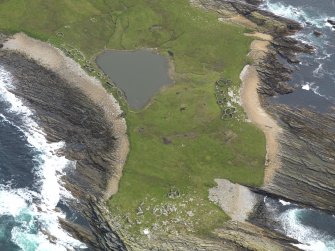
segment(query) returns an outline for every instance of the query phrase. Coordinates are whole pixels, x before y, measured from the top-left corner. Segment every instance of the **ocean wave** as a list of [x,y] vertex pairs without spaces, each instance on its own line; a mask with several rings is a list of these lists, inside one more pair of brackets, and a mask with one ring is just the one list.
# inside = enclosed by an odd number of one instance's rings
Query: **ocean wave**
[[[67,160],[64,156],[58,156],[57,152],[64,147],[64,142],[49,143],[46,138],[44,133],[35,121],[34,112],[24,105],[24,103],[12,93],[9,91],[15,88],[12,84],[12,75],[0,66],[0,98],[9,105],[9,112],[17,114],[21,118],[23,123],[19,128],[24,134],[30,147],[34,148],[36,165],[33,171],[38,178],[38,193],[27,190],[15,190],[7,186],[0,188],[0,215],[11,215],[19,225],[14,227],[11,232],[12,238],[12,242],[16,244],[23,250],[74,250],[74,248],[85,248],[85,245],[72,237],[61,228],[58,218],[65,218],[65,215],[55,210],[57,205],[61,198],[74,199],[71,195],[62,185],[60,179],[64,174],[64,170],[70,167],[74,168],[75,162]],[[1,118],[18,127],[14,122],[7,118],[2,114]]]

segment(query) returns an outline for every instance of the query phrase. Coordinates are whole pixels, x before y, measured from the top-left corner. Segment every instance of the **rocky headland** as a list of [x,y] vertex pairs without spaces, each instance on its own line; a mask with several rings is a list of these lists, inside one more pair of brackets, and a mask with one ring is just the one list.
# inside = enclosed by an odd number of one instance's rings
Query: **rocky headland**
[[[128,150],[125,121],[115,99],[106,93],[97,80],[89,77],[75,62],[65,57],[62,52],[45,43],[30,39],[24,35],[19,34],[4,43],[0,52],[1,62],[15,77],[15,94],[21,97],[31,107],[35,110],[40,124],[51,142],[64,141],[66,146],[61,153],[71,160],[76,160],[76,169],[68,173],[64,179],[66,186],[78,200],[72,204],[89,221],[90,227],[78,225],[68,221],[61,221],[64,227],[94,250],[299,250],[291,244],[295,241],[271,230],[260,223],[252,224],[239,215],[214,232],[212,238],[202,239],[198,237],[182,235],[176,236],[163,236],[140,241],[131,239],[111,217],[103,201],[117,191],[118,182]],[[250,188],[257,194],[249,194],[254,200],[261,200],[263,194],[279,197],[305,205],[333,212],[335,211],[335,170],[334,130],[335,118],[333,114],[321,114],[305,109],[294,109],[285,105],[273,104],[266,97],[285,94],[293,92],[294,88],[287,83],[293,70],[289,65],[298,63],[297,53],[313,53],[313,47],[286,36],[293,34],[302,27],[296,22],[276,16],[271,13],[257,8],[261,0],[232,1],[216,0],[191,0],[195,6],[219,13],[221,21],[230,22],[248,27],[256,33],[250,34],[259,42],[253,43],[250,54],[254,62],[249,70],[256,79],[259,104],[272,117],[267,121],[276,121],[271,126],[259,125],[268,134],[267,139],[273,137],[274,127],[279,126],[280,133],[273,138],[275,148],[268,146],[266,182],[262,188]],[[245,191],[246,187],[234,189],[239,193],[240,189]],[[289,64],[283,63],[284,58]]]
[[[243,2],[212,0],[192,1],[203,8],[214,10],[221,15],[223,20],[229,21],[254,28],[260,32],[271,35],[273,39],[269,42],[268,50],[265,56],[255,60],[254,65],[260,79],[258,87],[258,93],[263,107],[277,122],[284,130],[279,138],[280,150],[278,154],[281,163],[270,182],[266,182],[265,186],[257,191],[264,193],[268,193],[312,207],[334,212],[335,191],[334,178],[335,155],[334,142],[334,115],[330,113],[321,114],[306,108],[297,109],[281,104],[273,104],[266,97],[281,95],[293,92],[295,88],[288,84],[294,64],[300,63],[296,56],[300,53],[313,53],[313,47],[287,36],[294,34],[302,27],[294,21],[279,17],[269,12],[258,9],[256,5],[249,4],[250,1]],[[258,4],[262,1],[257,1],[252,4]],[[283,63],[283,59],[289,63]]]
[[[334,205],[335,187],[334,182],[335,150],[334,146],[335,138],[334,129],[335,121],[333,113],[319,113],[307,108],[295,108],[282,104],[274,104],[267,98],[279,95],[283,95],[294,92],[294,86],[288,84],[295,65],[299,63],[297,56],[301,53],[313,53],[313,47],[289,36],[303,28],[294,21],[279,17],[271,13],[257,8],[262,1],[243,1],[205,0],[194,0],[193,3],[199,7],[215,11],[220,15],[222,21],[232,22],[271,36],[271,40],[265,38],[268,42],[266,54],[251,51],[251,55],[254,60],[252,68],[256,71],[259,79],[257,91],[262,106],[271,116],[282,129],[277,140],[279,145],[276,157],[281,165],[271,174],[270,180],[265,177],[265,182],[262,188],[252,188],[255,192],[269,196],[282,198],[306,206],[321,209],[333,213],[335,210]],[[265,172],[269,171],[268,164]],[[256,223],[261,225],[260,220]]]

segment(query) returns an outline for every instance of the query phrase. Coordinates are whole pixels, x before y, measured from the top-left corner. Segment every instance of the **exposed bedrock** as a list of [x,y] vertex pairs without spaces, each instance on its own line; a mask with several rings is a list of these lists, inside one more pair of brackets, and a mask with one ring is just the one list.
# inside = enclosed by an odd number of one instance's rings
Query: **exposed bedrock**
[[71,206],[77,209],[80,214],[85,216],[86,220],[90,223],[90,227],[81,226],[62,220],[62,225],[78,238],[97,250],[126,250],[122,241],[104,219],[97,206],[98,202],[96,198],[102,198],[103,194],[106,189],[108,180],[113,173],[113,164],[115,144],[115,139],[110,125],[103,116],[103,111],[78,89],[66,82],[59,76],[36,63],[15,52],[0,51],[1,65],[12,74],[14,87],[11,91],[17,96],[21,98],[24,103],[35,111],[37,123],[42,127],[49,142],[62,141],[66,143],[65,149],[61,149],[58,154],[63,155],[68,159],[76,161],[76,166],[74,170],[68,170],[67,175],[63,177],[67,189],[71,191],[74,197],[78,199],[78,203],[73,201]]
[[262,83],[258,88],[258,92],[262,95],[267,96],[273,96],[291,93],[294,91],[294,88],[287,83],[291,78],[292,69],[286,67],[279,61],[278,56],[274,53],[269,52],[263,60],[259,62],[256,68]]
[[[187,235],[181,235],[159,236],[149,239],[144,238],[140,241],[126,241],[127,244],[131,242],[131,246],[130,250],[170,250],[187,251],[191,250],[212,251],[221,251],[225,250],[230,251],[253,251],[257,250],[286,251],[301,250],[292,245],[298,242],[273,231],[256,226],[250,223],[245,222],[245,223],[233,221],[229,221],[221,228],[212,233],[210,237],[203,238]],[[126,239],[126,236],[121,236]]]

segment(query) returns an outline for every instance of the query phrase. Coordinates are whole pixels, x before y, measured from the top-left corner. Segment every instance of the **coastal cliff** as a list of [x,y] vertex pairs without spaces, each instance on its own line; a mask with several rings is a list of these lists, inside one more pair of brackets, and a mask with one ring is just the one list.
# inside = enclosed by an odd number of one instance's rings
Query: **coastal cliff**
[[[294,240],[271,231],[251,224],[231,221],[215,231],[211,239],[202,239],[197,237],[184,235],[161,237],[149,241],[142,236],[140,241],[131,239],[114,220],[109,218],[111,213],[107,210],[104,200],[117,191],[117,184],[120,177],[127,150],[125,139],[126,128],[122,127],[121,133],[115,130],[117,122],[124,123],[121,112],[117,108],[112,120],[101,115],[106,113],[106,106],[103,99],[93,91],[93,96],[69,79],[64,78],[57,70],[54,72],[15,52],[2,51],[0,56],[9,71],[15,72],[17,80],[15,94],[25,100],[37,112],[39,121],[50,141],[66,141],[66,147],[60,154],[77,161],[76,170],[68,173],[64,180],[65,187],[80,201],[71,205],[82,213],[90,224],[90,229],[62,220],[62,225],[78,238],[96,250],[141,250],[146,249],[169,250],[270,250],[297,250],[292,244]],[[271,13],[259,10],[255,4],[260,4],[258,0],[242,2],[226,1],[204,1],[191,1],[198,6],[219,13],[222,21],[244,25],[256,31],[269,34],[273,37],[269,44],[265,57],[257,58],[253,64],[261,80],[258,90],[263,106],[281,126],[284,130],[279,139],[280,147],[279,157],[281,165],[261,189],[253,189],[257,192],[281,197],[318,208],[334,211],[334,178],[334,152],[333,145],[335,141],[333,135],[334,115],[322,115],[306,110],[294,110],[286,106],[271,104],[266,97],[291,93],[295,89],[287,84],[292,70],[281,62],[277,57],[280,56],[292,64],[299,62],[294,55],[298,52],[311,53],[314,48],[285,36],[292,34],[301,28],[298,23],[275,16]],[[307,152],[307,157],[301,158],[296,156],[305,156]],[[67,73],[63,66],[62,73]],[[123,157],[118,156],[121,151]]]

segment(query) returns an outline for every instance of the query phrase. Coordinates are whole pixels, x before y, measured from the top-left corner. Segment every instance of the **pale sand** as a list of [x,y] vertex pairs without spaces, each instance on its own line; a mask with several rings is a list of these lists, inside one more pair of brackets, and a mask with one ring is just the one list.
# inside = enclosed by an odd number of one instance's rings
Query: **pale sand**
[[[272,179],[276,171],[280,166],[280,160],[278,155],[280,150],[280,147],[277,139],[282,131],[275,120],[262,108],[257,90],[260,80],[257,72],[255,66],[246,65],[240,75],[242,82],[241,92],[240,90],[241,103],[247,115],[248,119],[260,128],[264,132],[266,139],[266,149],[267,153],[266,156],[264,184],[266,186]],[[268,41],[256,40],[252,43],[250,55],[256,60],[260,59],[267,51]]]
[[78,88],[94,102],[101,107],[107,120],[111,123],[114,134],[117,138],[116,143],[116,147],[114,155],[115,161],[111,170],[113,170],[112,176],[108,183],[104,198],[106,200],[118,191],[118,186],[122,173],[123,166],[126,160],[129,149],[129,144],[128,140],[126,123],[125,119],[120,116],[122,112],[116,99],[110,94],[108,94],[97,79],[88,75],[73,59],[66,57],[64,53],[60,50],[47,43],[33,39],[22,33],[19,33],[14,35],[11,39],[4,43],[4,49],[15,50],[35,60],[45,67],[50,69],[71,84]]
[[235,15],[235,16],[228,18],[223,18],[222,21],[231,22],[231,23],[239,25],[253,29],[257,29],[257,25],[245,17],[241,15]]
[[232,220],[237,221],[244,222],[252,211],[257,202],[257,199],[254,193],[253,193],[247,188],[238,184],[231,183],[230,181],[223,179],[214,179],[218,186],[213,188],[209,189],[209,199],[220,206],[224,211],[224,212],[230,216]]
[[244,33],[245,36],[256,37],[258,39],[268,41],[272,41],[273,37],[271,35],[258,32],[253,32],[255,33]]

